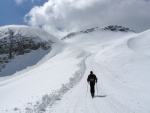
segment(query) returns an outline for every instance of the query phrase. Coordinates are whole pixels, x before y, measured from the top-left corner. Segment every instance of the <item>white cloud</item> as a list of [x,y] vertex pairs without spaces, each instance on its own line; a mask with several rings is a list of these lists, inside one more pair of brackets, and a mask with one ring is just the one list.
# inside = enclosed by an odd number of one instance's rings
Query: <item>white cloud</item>
[[23,3],[25,0],[15,0],[16,4],[18,4],[18,5]]
[[[15,0],[16,4],[18,5],[22,4],[28,0]],[[29,0],[33,3],[36,1],[34,0]]]
[[143,0],[48,0],[43,6],[39,7],[34,7],[25,17],[26,22],[31,25],[34,26],[39,26],[44,28],[53,33],[62,33],[85,29],[87,28],[100,26],[101,27],[109,25],[115,25],[113,24],[121,25],[125,26],[137,31],[142,31],[150,28],[150,21],[149,23],[150,17],[149,13],[150,9],[150,2]]

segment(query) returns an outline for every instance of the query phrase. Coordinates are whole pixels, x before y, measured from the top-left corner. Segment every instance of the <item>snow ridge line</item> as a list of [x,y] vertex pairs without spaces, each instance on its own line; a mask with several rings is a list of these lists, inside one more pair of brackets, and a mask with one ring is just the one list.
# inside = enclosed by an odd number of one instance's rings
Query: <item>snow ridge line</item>
[[34,106],[33,106],[31,102],[32,107],[31,105],[31,107],[26,107],[25,109],[25,113],[43,113],[45,112],[47,107],[50,106],[52,106],[56,101],[60,100],[62,96],[72,88],[80,81],[84,74],[86,69],[86,65],[85,62],[86,58],[90,55],[86,56],[84,59],[83,58],[79,64],[76,65],[81,68],[73,74],[74,76],[70,78],[69,77],[69,82],[65,84],[62,84],[62,87],[59,89],[55,91],[50,94],[47,94],[43,96],[41,101],[39,102],[38,100]]

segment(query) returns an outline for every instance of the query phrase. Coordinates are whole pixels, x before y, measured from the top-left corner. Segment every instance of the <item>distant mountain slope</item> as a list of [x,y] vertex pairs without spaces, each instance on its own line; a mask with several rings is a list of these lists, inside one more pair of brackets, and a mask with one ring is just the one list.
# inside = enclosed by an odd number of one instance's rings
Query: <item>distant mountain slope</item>
[[[81,48],[92,53],[96,53],[102,50],[103,50],[109,46],[120,40],[127,38],[125,37],[136,35],[137,33],[131,31],[121,32],[108,30],[101,29],[97,30],[92,30],[92,32],[85,33],[81,33],[81,31],[79,35],[73,35],[68,38],[63,39],[63,41],[67,43],[71,43],[71,45],[73,45],[79,48]],[[107,29],[106,27],[105,29]]]
[[67,38],[68,38],[78,35],[86,33],[88,33],[101,30],[105,30],[108,31],[106,30],[110,31],[114,31],[127,32],[134,32],[134,31],[129,29],[129,28],[124,27],[115,25],[112,25],[102,28],[99,27],[91,28],[84,30],[76,32],[73,32],[68,34],[64,37],[61,39],[63,40]]
[[[60,42],[59,40],[50,34],[43,30],[42,29],[25,26],[9,25],[11,26],[8,26],[0,27],[0,77],[15,73],[15,72],[23,69],[27,67],[29,65],[24,65],[26,64],[30,64],[29,66],[31,66],[35,64],[43,57],[52,49],[52,44],[59,42]],[[9,73],[5,70],[3,70],[10,61],[12,63],[11,66],[10,65],[7,67],[11,68],[11,72],[10,70]],[[15,58],[23,58],[22,61],[24,58],[24,62],[21,61],[17,67],[17,63],[15,64],[13,63],[15,59],[15,62],[18,62],[20,60]],[[36,58],[32,57],[36,55]],[[2,71],[6,71],[7,72],[2,72]],[[37,50],[39,51],[34,51]],[[44,51],[46,52],[41,52]],[[20,57],[23,56],[25,57]],[[31,63],[26,63],[29,62]]]

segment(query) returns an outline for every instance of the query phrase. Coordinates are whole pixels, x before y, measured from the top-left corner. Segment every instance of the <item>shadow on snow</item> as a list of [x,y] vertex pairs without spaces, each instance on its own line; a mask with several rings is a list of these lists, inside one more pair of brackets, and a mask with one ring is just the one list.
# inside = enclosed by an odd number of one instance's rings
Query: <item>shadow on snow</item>
[[93,97],[106,97],[108,95],[96,95]]

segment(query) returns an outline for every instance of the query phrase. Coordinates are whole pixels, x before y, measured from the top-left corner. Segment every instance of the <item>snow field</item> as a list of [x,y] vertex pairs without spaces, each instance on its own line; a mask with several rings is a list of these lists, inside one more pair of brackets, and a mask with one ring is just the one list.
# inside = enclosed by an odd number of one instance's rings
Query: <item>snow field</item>
[[[79,50],[73,50],[71,51],[65,51],[59,54],[56,54],[55,57],[48,59],[42,63],[33,69],[28,71],[28,70],[17,77],[17,76],[10,79],[4,81],[5,83],[0,88],[1,94],[0,92],[0,97],[4,97],[6,98],[1,98],[0,105],[2,106],[0,110],[5,113],[6,112],[12,112],[10,113],[16,112],[14,113],[21,112],[26,112],[32,109],[36,109],[31,107],[34,107],[31,105],[39,105],[37,109],[38,111],[42,111],[45,106],[42,105],[46,105],[39,102],[42,98],[42,96],[45,101],[48,100],[44,98],[47,97],[42,95],[51,94],[52,94],[51,97],[52,101],[48,104],[52,104],[55,100],[56,96],[56,91],[57,89],[61,93],[65,92],[65,87],[70,87],[76,82],[78,81],[77,78],[79,79],[81,75],[77,76],[78,77],[74,79],[73,74],[74,76],[80,73],[83,73],[84,69],[83,65],[80,64],[76,65],[84,58],[85,58],[82,54],[83,52]],[[8,100],[14,103],[7,103]],[[55,53],[57,51],[51,51],[53,52],[49,54]],[[74,83],[71,82],[69,84],[69,81],[74,81]],[[67,72],[63,71],[67,69]],[[80,70],[81,66],[83,68]],[[14,89],[12,90],[7,90],[9,89]],[[90,53],[86,54],[89,55],[89,54]],[[83,54],[84,55],[87,53]],[[63,86],[61,85],[64,84]],[[63,94],[58,94],[61,95]]]
[[[131,33],[110,32],[100,31],[98,32],[96,31],[89,34],[84,34],[73,37],[69,39],[64,39],[65,43],[54,44],[51,52],[46,55],[37,65],[33,66],[31,70],[25,70],[20,75],[1,82],[0,89],[0,112],[5,113],[64,113],[149,113],[150,97],[149,99],[150,91],[150,82],[149,84],[150,76],[150,68],[149,49],[150,42],[149,40],[150,32],[149,30],[139,34]],[[98,82],[96,86],[96,95],[94,99],[91,98],[90,93],[89,86],[86,81],[88,74],[92,71],[96,74],[98,78]]]
[[30,108],[26,108],[26,113],[37,113],[46,111],[47,107],[51,107],[56,101],[61,100],[62,96],[69,90],[78,83],[83,76],[84,73],[86,68],[85,65],[85,59],[84,59],[77,65],[79,66],[79,70],[74,73],[76,74],[72,75],[74,76],[69,78],[69,82],[65,84],[62,84],[62,87],[56,90],[52,93],[51,94],[47,94],[43,96],[41,101],[36,102],[36,104]]

